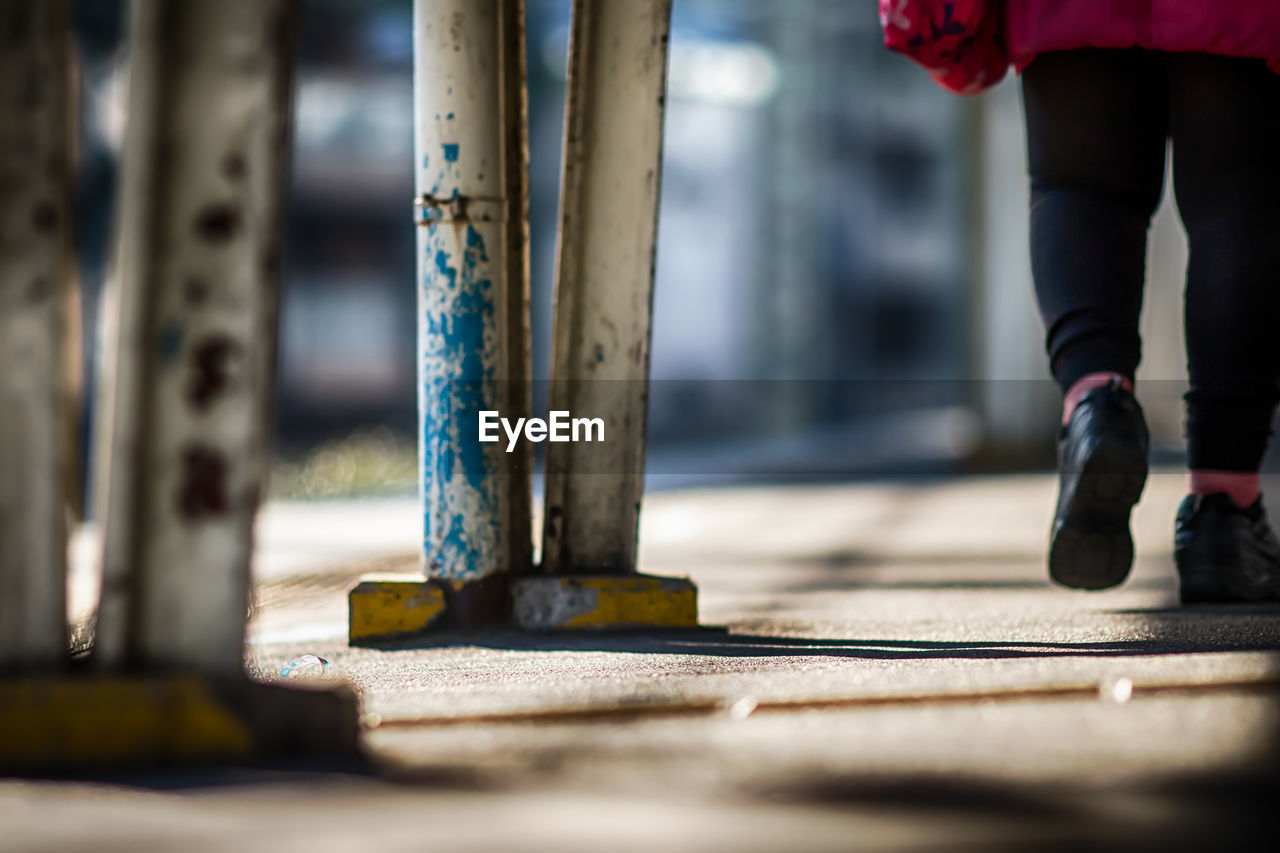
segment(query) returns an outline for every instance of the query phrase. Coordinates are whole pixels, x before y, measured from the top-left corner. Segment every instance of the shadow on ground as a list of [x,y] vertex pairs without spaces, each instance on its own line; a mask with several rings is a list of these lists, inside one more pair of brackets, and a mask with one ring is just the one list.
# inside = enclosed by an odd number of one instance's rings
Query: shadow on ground
[[664,632],[647,631],[534,633],[511,630],[458,631],[418,639],[370,645],[381,650],[393,650],[473,647],[517,651],[564,651],[740,657],[839,657],[869,659],[980,659],[1079,656],[1144,656],[1239,651],[1268,651],[1280,649],[1280,605],[1253,605],[1232,607],[1187,609],[1119,610],[1111,613],[1144,617],[1148,623],[1141,639],[1073,642],[1029,641],[928,641],[867,638],[845,639],[742,633],[726,627]]

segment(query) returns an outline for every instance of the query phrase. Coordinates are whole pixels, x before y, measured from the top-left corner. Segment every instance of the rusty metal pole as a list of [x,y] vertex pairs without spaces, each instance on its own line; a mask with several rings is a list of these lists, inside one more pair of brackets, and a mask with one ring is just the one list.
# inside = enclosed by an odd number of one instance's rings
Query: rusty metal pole
[[66,432],[69,427],[65,385],[66,296],[73,284],[74,264],[71,247],[74,89],[70,0],[0,0],[0,668],[49,668],[66,659],[67,647],[65,592],[66,545],[63,485],[68,467]]
[[288,154],[294,0],[135,0],[131,7],[129,117],[122,176],[122,198],[114,277],[104,302],[108,318],[105,362],[115,367],[104,376],[104,431],[99,438],[99,483],[105,485],[104,576],[94,655],[103,666],[178,667],[218,673],[241,673],[254,519],[266,472],[281,269],[282,213]]
[[418,348],[420,439],[420,490],[423,514],[423,567],[428,578],[444,586],[450,621],[467,625],[505,617],[508,575],[513,559],[528,564],[528,457],[506,453],[503,443],[480,443],[479,412],[496,411],[511,419],[528,415],[527,284],[524,275],[524,207],[516,174],[523,171],[523,51],[511,53],[522,29],[523,4],[509,0],[416,0],[414,19],[415,159],[418,238]]
[[671,0],[574,0],[571,33],[550,398],[552,416],[603,420],[603,440],[550,443],[547,452],[542,575],[517,582],[512,592],[516,623],[537,630],[696,626],[696,590],[689,580],[636,575],[639,513],[643,487],[651,328]]
[[627,574],[635,571],[639,507],[642,493],[652,304],[662,150],[670,0],[574,0],[571,33],[550,408],[605,421],[604,442],[548,444],[543,569],[552,574]]

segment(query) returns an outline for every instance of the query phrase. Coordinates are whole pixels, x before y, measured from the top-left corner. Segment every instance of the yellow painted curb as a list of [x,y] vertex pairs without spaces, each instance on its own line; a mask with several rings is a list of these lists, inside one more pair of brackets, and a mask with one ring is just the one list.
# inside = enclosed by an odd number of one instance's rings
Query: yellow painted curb
[[515,622],[522,628],[533,630],[650,628],[697,628],[697,589],[689,579],[632,574],[623,576],[560,576],[522,579],[512,583]]
[[0,767],[20,769],[118,765],[150,760],[178,762],[227,762],[247,759],[253,753],[254,737],[248,726],[212,695],[206,684],[198,677],[159,679],[30,677],[0,682]]
[[57,675],[17,675],[0,680],[0,773],[51,773],[149,766],[189,766],[244,764],[279,758],[359,758],[358,703],[354,693],[344,686],[320,688],[256,683],[242,676],[61,674]]
[[357,584],[349,593],[349,642],[353,644],[401,638],[422,633],[442,618],[446,610],[444,594],[438,586],[420,577],[366,579]]

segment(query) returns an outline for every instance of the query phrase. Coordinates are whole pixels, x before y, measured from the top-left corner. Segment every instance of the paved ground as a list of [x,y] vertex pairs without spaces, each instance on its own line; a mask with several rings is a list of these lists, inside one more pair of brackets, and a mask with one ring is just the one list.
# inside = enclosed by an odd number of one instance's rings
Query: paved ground
[[1280,607],[1176,609],[1168,540],[1181,476],[1157,474],[1137,514],[1138,565],[1126,587],[1098,595],[1057,590],[1046,582],[1041,557],[1054,484],[1042,476],[928,482],[669,492],[647,500],[641,546],[644,571],[691,575],[700,586],[702,622],[716,630],[661,636],[523,636],[511,633],[456,635],[385,651],[346,648],[344,590],[361,570],[410,568],[415,514],[407,502],[274,507],[264,518],[262,580],[252,630],[250,666],[267,678],[300,653],[320,654],[363,695],[366,737],[379,774],[270,772],[133,777],[109,785],[0,782],[0,822],[20,849],[164,850],[169,849],[371,850],[630,849],[798,850],[967,848],[1016,850],[1033,842],[1191,849],[1209,841],[1238,845],[1264,827],[1280,789],[1272,772],[1280,747]]

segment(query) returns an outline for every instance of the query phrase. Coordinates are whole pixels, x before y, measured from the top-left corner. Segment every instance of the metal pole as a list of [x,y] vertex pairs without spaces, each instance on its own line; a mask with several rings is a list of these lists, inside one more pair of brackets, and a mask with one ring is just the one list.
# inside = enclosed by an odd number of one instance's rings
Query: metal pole
[[70,0],[0,0],[0,668],[50,668],[66,658],[64,478],[67,471],[64,350],[67,325],[66,298],[74,273],[71,248],[73,96],[71,9]]
[[104,666],[182,667],[217,672],[241,672],[253,526],[267,461],[281,259],[283,188],[287,167],[294,0],[135,0],[131,8],[130,124],[127,131],[115,276],[105,301],[110,317],[106,363],[116,365],[101,383],[105,396],[99,482],[105,484],[104,581],[94,652]]
[[574,0],[571,36],[550,408],[570,412],[573,417],[604,418],[604,442],[557,443],[548,445],[543,570],[553,574],[622,574],[635,572],[639,506],[642,495],[651,320],[662,147],[670,0]]
[[[502,152],[507,210],[503,267],[506,295],[506,380],[507,401],[503,409],[525,418],[532,412],[531,318],[530,313],[529,168],[525,0],[500,0],[502,133]],[[508,564],[513,575],[532,573],[532,485],[533,453],[531,443],[521,441],[508,456],[509,532]]]
[[481,411],[496,411],[511,419],[528,415],[527,307],[523,237],[524,204],[513,174],[523,168],[522,85],[504,101],[503,92],[521,78],[520,57],[507,54],[522,16],[522,4],[508,0],[416,0],[414,22],[415,154],[418,236],[418,332],[420,486],[423,514],[423,565],[426,576],[444,586],[451,621],[464,624],[489,621],[506,616],[508,571],[513,560],[528,560],[528,456],[507,455],[503,443],[480,443],[478,419]]

